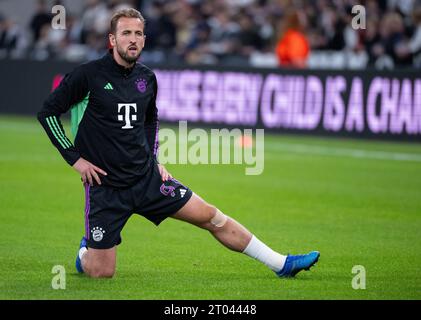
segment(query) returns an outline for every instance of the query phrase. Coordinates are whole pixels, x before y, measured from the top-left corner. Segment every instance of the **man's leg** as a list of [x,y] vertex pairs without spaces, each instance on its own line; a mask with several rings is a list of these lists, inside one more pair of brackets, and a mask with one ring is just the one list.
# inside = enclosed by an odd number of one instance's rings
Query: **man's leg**
[[92,248],[86,249],[86,247],[81,248],[79,252],[79,257],[81,260],[82,267],[84,272],[89,276],[95,278],[112,278],[115,272],[116,260],[116,245],[112,248],[108,249],[94,249]]
[[130,201],[131,195],[130,190],[119,190],[104,186],[98,186],[92,187],[85,183],[85,195],[86,199],[85,206],[85,234],[80,243],[78,253],[76,259],[76,270],[80,273],[86,273],[88,276],[98,278],[109,278],[114,276],[116,264],[116,255],[117,247],[121,242],[120,234],[125,224],[131,216],[131,205]]
[[238,222],[222,213],[215,207],[207,203],[194,193],[190,200],[172,217],[176,219],[188,222],[199,227],[207,230],[220,242],[229,249],[246,254],[260,261],[276,272],[282,271],[287,257],[276,252],[271,249],[255,237],[254,235]]

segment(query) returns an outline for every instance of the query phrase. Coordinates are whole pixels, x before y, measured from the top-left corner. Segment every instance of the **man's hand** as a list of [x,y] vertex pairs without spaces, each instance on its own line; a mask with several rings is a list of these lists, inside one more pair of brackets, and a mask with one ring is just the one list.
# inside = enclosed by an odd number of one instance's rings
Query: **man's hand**
[[167,181],[167,180],[172,178],[172,176],[166,169],[163,165],[159,164],[158,165],[159,171],[162,178],[162,181]]
[[84,184],[88,182],[92,187],[93,183],[93,177],[100,186],[101,182],[99,177],[98,174],[99,173],[106,176],[107,174],[106,172],[81,157],[74,163],[73,168],[77,171],[78,171],[81,176],[82,180]]

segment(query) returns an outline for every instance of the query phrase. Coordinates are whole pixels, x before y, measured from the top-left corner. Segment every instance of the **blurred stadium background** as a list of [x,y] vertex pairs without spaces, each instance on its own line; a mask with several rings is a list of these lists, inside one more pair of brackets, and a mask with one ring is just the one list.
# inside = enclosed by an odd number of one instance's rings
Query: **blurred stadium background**
[[[164,1],[74,0],[70,1],[0,0],[0,234],[0,298],[5,299],[332,299],[421,299],[421,293],[421,108],[421,3],[417,0],[383,0],[377,1],[329,0],[302,1],[296,0],[174,0]],[[146,18],[146,45],[140,60],[156,72],[159,84],[158,107],[163,128],[172,127],[180,120],[189,120],[189,126],[256,128],[265,128],[265,172],[259,176],[245,176],[243,166],[169,165],[170,172],[200,195],[246,225],[260,238],[281,252],[295,253],[317,249],[323,253],[318,267],[298,277],[306,281],[280,281],[254,262],[225,250],[200,231],[173,221],[166,222],[158,229],[141,219],[133,218],[123,232],[124,243],[119,250],[117,277],[110,281],[89,281],[74,273],[73,258],[83,226],[83,192],[75,172],[71,171],[50,143],[34,116],[51,90],[79,63],[101,57],[106,51],[109,20],[113,12],[121,7],[136,7]],[[51,290],[52,265],[64,265],[69,274],[67,290]],[[351,285],[354,265],[363,265],[367,271],[367,289],[355,291]],[[51,27],[53,5],[63,5],[66,9],[66,30],[56,30]],[[351,27],[353,5],[363,5],[366,11],[366,28],[356,30]],[[64,117],[66,132],[70,135],[68,118]]]
[[[26,1],[1,0],[0,5],[0,57],[25,58],[41,61],[50,60],[80,61],[98,58],[106,50],[109,20],[114,10],[130,5],[141,10],[147,20],[146,32],[147,40],[142,59],[145,63],[186,63],[191,65],[204,64],[209,65],[277,67],[279,63],[276,49],[282,35],[292,27],[304,35],[309,53],[304,66],[311,68],[339,68],[362,69],[369,67],[383,69],[421,67],[421,8],[419,0],[368,0],[364,1],[346,0],[319,0],[315,1],[293,0],[173,0],[169,1],[157,0],[88,0],[62,1],[30,0]],[[64,5],[67,10],[66,31],[53,30],[49,24],[52,18],[51,7],[56,4]],[[364,5],[367,17],[366,29],[354,30],[351,26],[353,5]]]

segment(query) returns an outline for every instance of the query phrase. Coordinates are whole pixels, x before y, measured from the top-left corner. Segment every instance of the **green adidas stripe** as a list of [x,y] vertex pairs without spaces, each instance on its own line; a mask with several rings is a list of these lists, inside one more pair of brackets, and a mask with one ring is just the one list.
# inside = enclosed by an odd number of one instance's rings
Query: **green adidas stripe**
[[62,147],[62,148],[66,149],[66,146],[57,135],[55,130],[52,125],[52,123],[49,118],[46,118],[46,120],[51,132],[52,132],[57,141],[59,142]]
[[104,89],[108,89],[113,90],[113,88],[111,84],[109,83],[107,83],[104,88]]
[[66,149],[67,147],[59,137],[58,137],[54,127],[53,128],[52,121],[51,122],[49,118],[46,118],[47,124],[48,124],[51,131],[56,139],[60,144],[62,147],[62,148]]
[[49,117],[50,120],[57,134],[61,140],[64,144],[65,146],[64,148],[66,149],[71,146],[71,144],[67,142],[64,136],[65,135],[61,133],[60,127],[57,122],[57,125],[54,120],[56,119],[53,117]]
[[81,101],[71,106],[71,132],[73,137],[73,141],[75,141],[77,134],[79,125],[82,120],[83,117],[89,103],[89,100],[90,92],[88,92],[85,98]]
[[53,120],[54,120],[57,127],[59,131],[59,133],[61,136],[65,141],[70,148],[72,146],[72,144],[69,140],[65,134],[63,130],[59,124],[56,116],[53,116]]

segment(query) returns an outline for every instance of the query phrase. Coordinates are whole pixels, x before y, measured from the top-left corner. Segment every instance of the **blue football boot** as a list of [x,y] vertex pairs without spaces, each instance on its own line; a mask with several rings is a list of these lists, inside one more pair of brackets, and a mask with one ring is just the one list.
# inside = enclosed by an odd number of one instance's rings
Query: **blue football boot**
[[313,251],[309,253],[304,255],[288,255],[284,266],[282,270],[276,272],[277,276],[282,277],[293,277],[299,272],[303,270],[309,270],[318,260],[321,254],[317,251]]
[[85,237],[81,237],[83,238],[81,239],[79,249],[77,253],[76,261],[75,266],[76,264],[76,268],[78,272],[79,273],[84,273],[82,266],[81,260],[79,256],[79,250],[83,247],[87,247],[87,239]]

